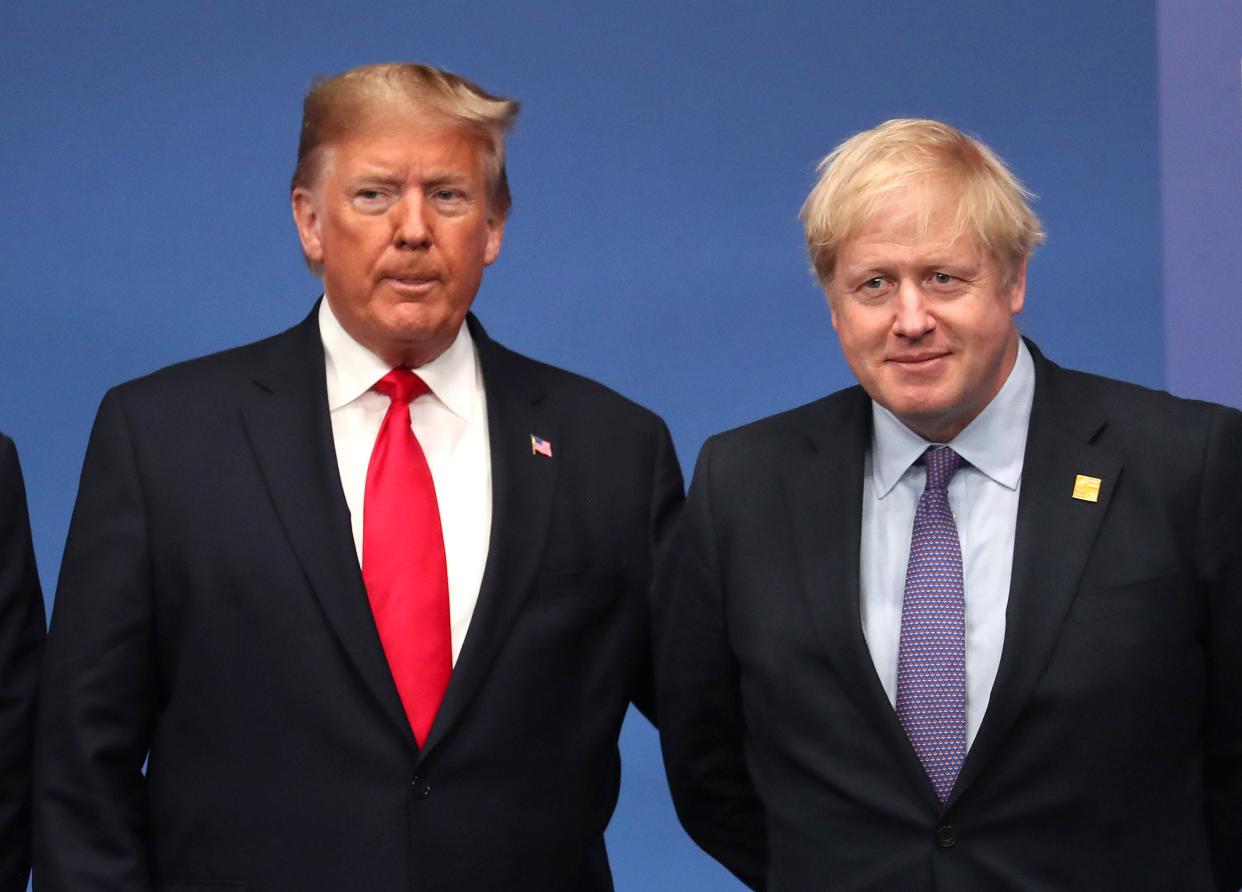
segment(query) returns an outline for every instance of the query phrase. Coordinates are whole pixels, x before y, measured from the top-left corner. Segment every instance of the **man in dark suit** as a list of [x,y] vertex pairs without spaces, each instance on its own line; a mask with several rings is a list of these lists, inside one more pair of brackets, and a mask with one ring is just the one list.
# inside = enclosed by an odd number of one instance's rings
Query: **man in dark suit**
[[808,243],[845,356],[861,385],[709,440],[701,452],[684,513],[655,589],[669,604],[657,671],[662,740],[677,811],[692,837],[753,888],[775,890],[1084,890],[1237,890],[1242,877],[1242,413],[1060,368],[1019,337],[1012,318],[1024,305],[1026,261],[1043,234],[1020,185],[986,146],[937,121],[902,120],[854,136],[829,155],[803,211]]
[[45,622],[42,595],[35,562],[23,480],[14,442],[0,433],[0,892],[19,892],[26,889],[30,866],[31,829],[30,824],[31,778],[35,708],[41,651],[44,642]]
[[629,702],[651,707],[647,594],[654,548],[682,498],[680,474],[666,428],[657,417],[593,382],[520,356],[493,342],[468,311],[486,267],[498,255],[509,205],[502,140],[518,108],[459,77],[418,64],[359,68],[317,85],[307,97],[291,203],[306,259],[324,279],[325,297],[302,324],[265,341],[163,370],[106,394],[89,445],[54,609],[40,718],[35,871],[39,890],[486,890],[606,890],[612,887],[602,836],[619,792],[617,736]]

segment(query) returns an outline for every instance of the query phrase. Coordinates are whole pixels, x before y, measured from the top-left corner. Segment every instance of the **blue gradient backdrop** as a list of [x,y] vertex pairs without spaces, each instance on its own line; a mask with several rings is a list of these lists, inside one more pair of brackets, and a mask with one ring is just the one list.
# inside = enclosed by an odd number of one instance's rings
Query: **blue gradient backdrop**
[[[89,425],[105,388],[174,361],[265,336],[302,318],[319,291],[300,258],[286,198],[303,93],[312,76],[371,61],[418,59],[454,69],[525,104],[509,153],[515,208],[500,261],[488,272],[475,308],[493,335],[516,349],[598,378],[664,415],[688,468],[707,434],[806,401],[850,383],[805,259],[795,215],[821,155],[848,134],[893,116],[936,116],[978,133],[1001,153],[1035,192],[1050,238],[1033,263],[1023,328],[1063,364],[1165,386],[1156,3],[954,1],[950,3],[703,2],[623,4],[375,1],[353,7],[323,1],[70,3],[17,0],[6,7],[0,38],[0,295],[0,424],[22,449],[44,586],[53,588]],[[620,890],[740,888],[686,840],[671,813],[653,729],[633,715],[625,727],[623,796],[609,835]],[[1237,5],[1203,3],[1206,18],[1237,15]],[[1235,51],[1232,113],[1238,113]]]

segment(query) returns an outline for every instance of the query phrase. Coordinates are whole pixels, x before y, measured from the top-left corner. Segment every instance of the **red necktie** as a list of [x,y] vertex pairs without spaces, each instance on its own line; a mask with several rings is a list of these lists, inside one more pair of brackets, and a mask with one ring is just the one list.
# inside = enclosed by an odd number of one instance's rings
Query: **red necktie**
[[407,369],[394,369],[373,386],[392,400],[381,425],[368,466],[365,494],[362,568],[364,580],[383,649],[405,711],[418,744],[423,746],[448,684],[452,669],[448,582],[444,542],[433,479],[422,449],[411,428],[409,403],[428,390],[426,383]]

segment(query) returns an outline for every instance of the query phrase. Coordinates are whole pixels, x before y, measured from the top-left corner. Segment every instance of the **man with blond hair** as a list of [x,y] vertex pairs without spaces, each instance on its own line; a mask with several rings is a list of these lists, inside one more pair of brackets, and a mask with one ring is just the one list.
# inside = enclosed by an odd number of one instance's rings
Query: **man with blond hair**
[[418,64],[358,68],[316,85],[307,96],[291,202],[303,252],[325,294],[302,324],[265,341],[176,366],[113,389],[105,397],[90,441],[56,599],[43,684],[36,789],[35,879],[40,892],[191,890],[425,892],[436,890],[611,890],[603,836],[619,792],[618,732],[630,701],[650,712],[652,696],[647,597],[654,549],[682,499],[681,477],[666,428],[657,417],[596,383],[517,355],[492,341],[469,310],[487,266],[498,257],[510,204],[503,143],[518,107],[453,74]]
[[1059,368],[1019,335],[1013,318],[1024,307],[1027,260],[1044,235],[1023,188],[985,145],[938,121],[896,119],[849,139],[826,158],[802,213],[809,250],[845,357],[860,386],[708,440],[700,455],[681,523],[655,587],[667,610],[657,670],[662,743],[678,813],[692,837],[753,888],[807,892],[958,890],[1230,890],[1242,886],[1242,435],[1242,412]]

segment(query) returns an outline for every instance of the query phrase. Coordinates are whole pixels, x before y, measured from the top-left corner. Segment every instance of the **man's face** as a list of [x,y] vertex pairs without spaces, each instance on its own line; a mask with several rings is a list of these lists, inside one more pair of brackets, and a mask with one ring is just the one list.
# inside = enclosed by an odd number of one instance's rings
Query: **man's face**
[[348,334],[394,366],[417,367],[431,361],[451,345],[478,290],[484,268],[497,258],[503,238],[504,219],[489,210],[483,146],[474,135],[459,129],[431,127],[424,121],[391,115],[329,148],[319,180],[312,189],[294,189],[292,201],[300,238],[308,259],[322,263],[325,290],[332,310]]
[[1022,309],[1025,290],[1025,261],[1007,284],[995,259],[970,234],[954,235],[951,209],[934,212],[924,233],[918,233],[907,212],[922,205],[924,185],[899,193],[838,250],[829,297],[832,320],[848,364],[866,392],[911,429],[932,442],[947,442],[965,428],[1000,390],[1017,356],[1018,336],[1012,317]]

